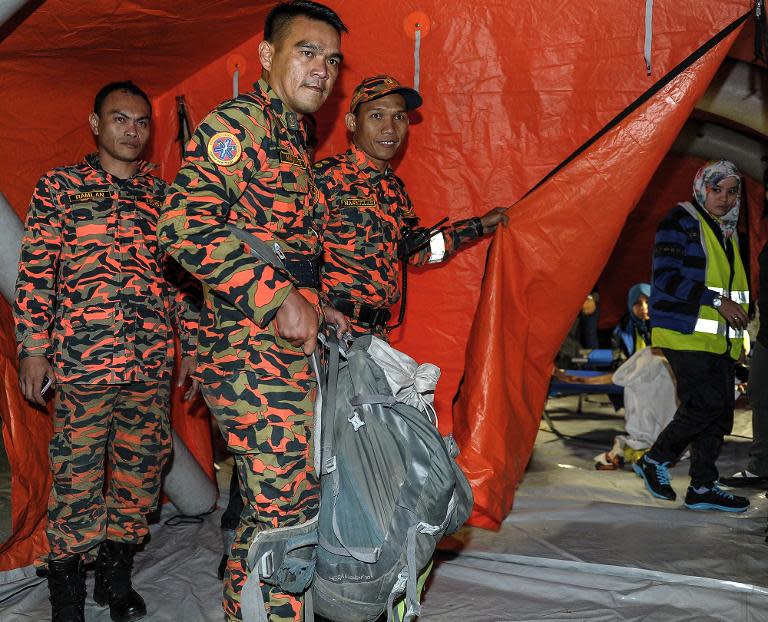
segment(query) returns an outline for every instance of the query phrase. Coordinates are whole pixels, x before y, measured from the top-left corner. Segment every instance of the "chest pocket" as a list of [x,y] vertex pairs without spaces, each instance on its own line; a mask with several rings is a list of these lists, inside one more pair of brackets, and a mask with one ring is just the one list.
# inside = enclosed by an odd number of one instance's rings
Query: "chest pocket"
[[317,198],[317,190],[310,174],[307,169],[281,160],[279,174],[280,183],[273,203],[272,214],[273,219],[272,224],[274,232],[296,250],[307,250],[315,245],[307,233],[313,226],[313,220]]
[[[315,187],[305,163],[302,158],[283,148],[279,150],[279,165],[278,169],[279,181],[279,196],[275,199],[280,201],[286,206],[291,206],[295,213],[305,216],[313,215],[317,196]],[[284,218],[290,218],[286,208]]]
[[157,241],[157,223],[163,202],[163,196],[141,195],[134,198],[135,206],[135,229],[137,237],[138,247],[138,251],[141,255],[154,260],[158,260],[159,256],[159,249]]
[[380,256],[385,249],[385,237],[384,232],[386,225],[382,219],[376,199],[372,197],[362,197],[358,198],[344,198],[339,201],[338,208],[340,217],[339,228],[341,235],[346,241],[345,245],[348,251],[352,251],[357,258]]
[[116,223],[116,216],[114,212],[114,199],[110,188],[95,188],[80,192],[70,192],[63,196],[62,200],[67,214],[66,223],[63,233],[64,240],[75,255],[103,250],[111,246],[114,240]]
[[309,176],[304,170],[297,168],[290,168],[286,171],[281,167],[280,173],[281,185],[287,193],[301,195],[308,194],[310,185]]

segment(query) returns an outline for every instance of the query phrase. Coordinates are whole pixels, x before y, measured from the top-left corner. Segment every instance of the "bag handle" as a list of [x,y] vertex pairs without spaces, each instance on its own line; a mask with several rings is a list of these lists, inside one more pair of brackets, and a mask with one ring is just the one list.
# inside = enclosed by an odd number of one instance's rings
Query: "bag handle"
[[337,387],[340,362],[340,346],[335,332],[332,330],[323,338],[329,354],[328,358],[327,371],[324,384],[325,391],[321,407],[321,469],[319,475],[324,476],[336,470],[335,449],[335,419]]

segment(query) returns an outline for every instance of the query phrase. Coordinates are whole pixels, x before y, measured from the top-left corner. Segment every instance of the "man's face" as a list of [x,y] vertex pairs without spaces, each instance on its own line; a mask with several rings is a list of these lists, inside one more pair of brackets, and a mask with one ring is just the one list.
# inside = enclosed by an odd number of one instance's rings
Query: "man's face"
[[332,26],[323,22],[299,16],[289,22],[283,34],[275,39],[274,44],[264,41],[260,44],[259,50],[261,63],[268,72],[268,81],[270,85],[289,110],[301,115],[316,112],[326,100],[338,76],[342,56],[340,50],[340,36]]
[[354,144],[360,149],[367,154],[377,168],[382,171],[386,169],[390,160],[394,157],[407,134],[409,125],[409,121],[403,96],[398,93],[394,93],[359,105],[356,114],[347,113],[345,120],[347,128],[352,132]]
[[734,177],[727,177],[714,186],[708,187],[704,208],[711,214],[715,216],[721,217],[727,214],[735,205],[739,197],[740,189],[740,180]]
[[150,137],[150,108],[147,102],[140,96],[123,91],[114,91],[105,98],[99,114],[91,113],[89,123],[96,138],[101,160],[110,159],[127,163],[134,163],[139,159]]

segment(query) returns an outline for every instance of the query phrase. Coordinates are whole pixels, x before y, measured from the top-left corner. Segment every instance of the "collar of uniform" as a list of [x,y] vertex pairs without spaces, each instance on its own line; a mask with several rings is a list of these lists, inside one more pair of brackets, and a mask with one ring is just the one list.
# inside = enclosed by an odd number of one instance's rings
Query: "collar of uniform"
[[[113,175],[104,170],[100,162],[98,152],[89,153],[85,158],[85,162],[94,170],[102,174],[108,179],[112,179]],[[146,161],[140,160],[136,171],[130,178],[146,176],[157,167],[157,165]]]
[[349,161],[364,174],[370,177],[372,181],[377,182],[385,177],[393,177],[392,168],[388,165],[385,171],[381,172],[372,162],[366,153],[360,149],[353,143],[352,143],[346,155]]
[[271,109],[286,128],[297,133],[301,131],[301,125],[295,112],[288,110],[285,105],[270,86],[267,81],[261,78],[254,85],[255,90],[261,94],[269,103]]

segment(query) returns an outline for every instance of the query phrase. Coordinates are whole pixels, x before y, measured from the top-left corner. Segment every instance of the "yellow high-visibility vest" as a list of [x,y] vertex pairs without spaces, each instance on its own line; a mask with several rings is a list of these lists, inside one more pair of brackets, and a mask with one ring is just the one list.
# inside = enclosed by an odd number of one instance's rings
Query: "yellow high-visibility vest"
[[[731,245],[734,259],[732,272],[725,250],[715,234],[696,209],[689,203],[680,204],[698,221],[700,232],[700,238],[706,257],[705,286],[719,295],[730,299],[739,304],[747,313],[749,304],[749,288],[746,273],[739,251],[737,235],[732,235],[725,243]],[[691,350],[730,355],[734,359],[738,359],[743,348],[744,331],[731,328],[715,308],[708,305],[700,305],[698,318],[693,333],[687,334],[670,329],[657,327],[652,328],[652,342],[654,346],[676,350]]]

